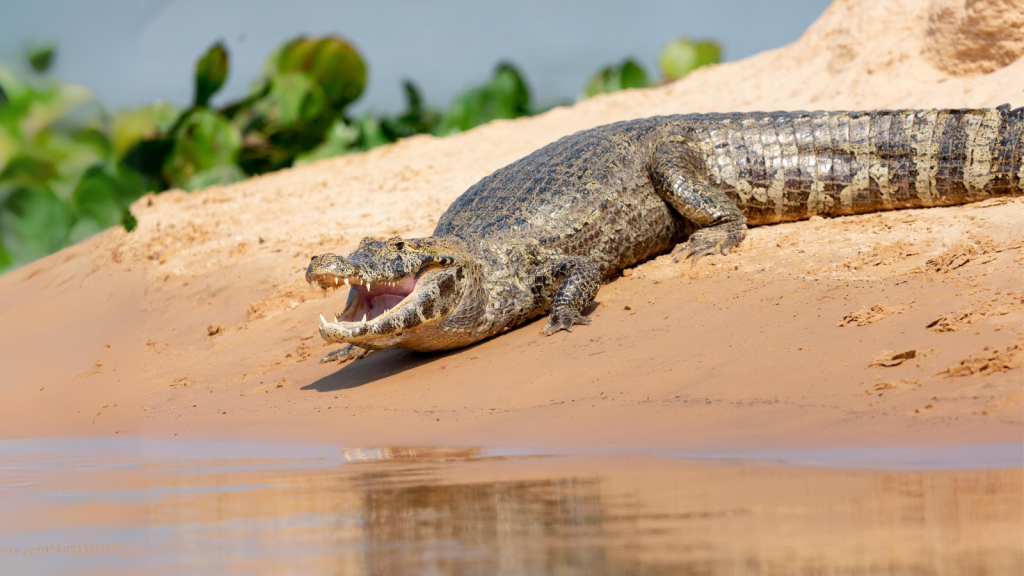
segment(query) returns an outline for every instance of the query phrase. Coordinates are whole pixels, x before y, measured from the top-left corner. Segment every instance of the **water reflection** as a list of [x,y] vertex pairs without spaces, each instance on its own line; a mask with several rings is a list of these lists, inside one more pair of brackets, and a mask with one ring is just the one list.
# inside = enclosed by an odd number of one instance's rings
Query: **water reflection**
[[325,450],[297,456],[243,457],[136,454],[135,466],[101,467],[101,454],[62,469],[59,456],[0,454],[0,463],[18,464],[18,485],[0,482],[0,548],[15,534],[21,547],[93,538],[122,546],[109,554],[0,554],[0,573],[22,574],[121,569],[153,573],[410,574],[666,574],[681,575],[754,574],[1024,574],[1024,472],[1019,468],[909,471],[770,466],[647,457],[493,457],[474,449],[389,449]]

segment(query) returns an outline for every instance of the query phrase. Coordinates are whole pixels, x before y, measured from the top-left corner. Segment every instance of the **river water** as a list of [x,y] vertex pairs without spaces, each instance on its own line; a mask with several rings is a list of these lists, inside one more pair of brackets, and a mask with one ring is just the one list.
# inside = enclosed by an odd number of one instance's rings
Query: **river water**
[[1024,569],[1024,446],[1013,444],[939,448],[860,449],[663,455],[533,454],[520,451],[465,448],[340,448],[335,446],[127,438],[0,441],[0,574],[346,574],[616,575],[623,574],[1020,575]]

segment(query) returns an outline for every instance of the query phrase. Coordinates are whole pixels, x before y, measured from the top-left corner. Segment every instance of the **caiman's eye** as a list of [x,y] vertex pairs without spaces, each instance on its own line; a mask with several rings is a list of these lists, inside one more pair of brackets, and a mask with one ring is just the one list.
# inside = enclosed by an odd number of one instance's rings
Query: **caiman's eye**
[[402,241],[394,241],[391,246],[393,250],[398,251],[402,251],[405,247],[405,243]]

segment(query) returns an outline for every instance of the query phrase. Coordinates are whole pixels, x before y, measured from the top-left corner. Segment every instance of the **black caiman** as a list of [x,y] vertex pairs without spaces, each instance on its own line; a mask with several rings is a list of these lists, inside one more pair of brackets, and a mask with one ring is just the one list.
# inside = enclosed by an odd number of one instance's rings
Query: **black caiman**
[[426,352],[470,345],[548,312],[544,335],[591,322],[586,314],[602,282],[637,263],[674,249],[676,259],[726,253],[743,240],[748,226],[794,221],[815,216],[833,217],[897,209],[957,205],[994,197],[1024,195],[1024,109],[1006,105],[990,109],[956,109],[698,114],[663,116],[614,123],[569,135],[487,176],[462,194],[442,216],[432,236],[425,238],[364,239],[348,258],[329,253],[312,257],[305,279],[320,289],[350,287],[346,308],[330,322],[320,315],[320,335],[329,342],[350,344],[326,356],[323,361],[355,359],[369,351],[395,346]]

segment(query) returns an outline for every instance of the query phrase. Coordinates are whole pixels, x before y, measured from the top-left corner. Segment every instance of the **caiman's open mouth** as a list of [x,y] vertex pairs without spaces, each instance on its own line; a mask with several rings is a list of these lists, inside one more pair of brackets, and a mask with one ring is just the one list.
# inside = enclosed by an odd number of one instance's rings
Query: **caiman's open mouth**
[[[434,267],[424,267],[406,278],[374,284],[361,282],[357,277],[338,277],[328,273],[316,276],[310,281],[310,286],[315,289],[319,287],[330,286],[337,288],[350,286],[355,287],[344,312],[335,315],[334,322],[338,323],[342,328],[355,326],[345,326],[372,323],[375,319],[385,317],[414,300],[411,296],[415,295],[418,279]],[[322,325],[327,322],[321,314],[320,319]]]

